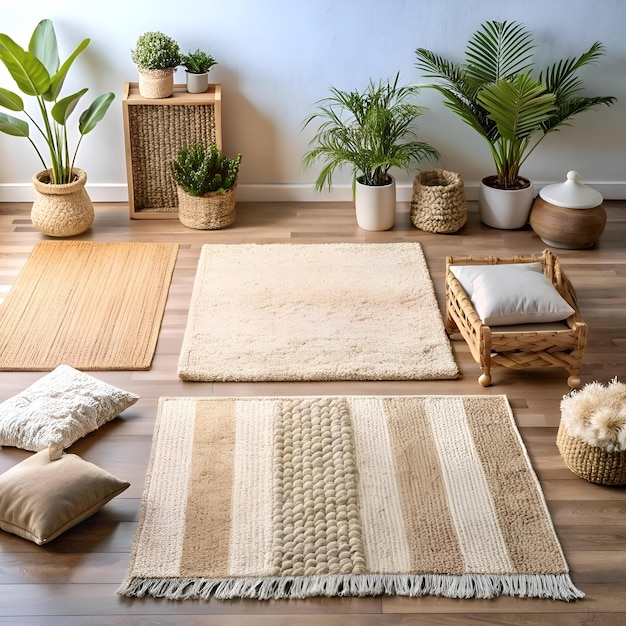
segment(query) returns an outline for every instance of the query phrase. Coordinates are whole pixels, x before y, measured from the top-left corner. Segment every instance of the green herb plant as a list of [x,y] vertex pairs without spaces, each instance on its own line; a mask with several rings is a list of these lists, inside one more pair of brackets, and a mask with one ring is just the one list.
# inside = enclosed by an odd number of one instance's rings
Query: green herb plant
[[188,72],[196,74],[202,74],[207,72],[217,63],[214,58],[203,51],[198,49],[194,52],[189,52],[189,54],[181,56],[181,65],[185,67]]
[[426,109],[412,102],[419,92],[417,86],[399,86],[399,73],[394,80],[376,83],[371,80],[364,90],[344,91],[331,86],[330,96],[316,102],[317,110],[304,121],[303,129],[315,121],[321,122],[309,144],[310,150],[304,155],[304,165],[307,169],[319,160],[324,164],[315,182],[315,189],[320,192],[326,185],[330,190],[335,171],[345,166],[351,167],[353,192],[357,181],[368,186],[378,186],[390,183],[389,169],[395,166],[410,173],[411,165],[425,159],[437,160],[439,153],[427,143],[418,141],[414,122]]
[[[46,18],[39,23],[32,34],[27,51],[5,34],[0,34],[0,59],[23,94],[35,98],[40,120],[36,120],[26,108],[23,99],[18,93],[0,87],[0,106],[14,112],[22,113],[28,120],[0,112],[0,131],[12,136],[26,138],[34,148],[44,168],[51,171],[50,180],[52,184],[65,184],[73,181],[72,171],[79,147],[84,136],[93,130],[106,113],[114,97],[112,91],[97,97],[86,110],[81,113],[78,122],[79,138],[73,152],[70,151],[66,124],[81,98],[89,90],[85,88],[65,97],[59,96],[67,74],[74,61],[90,42],[89,38],[84,39],[64,62],[60,63],[56,33],[52,22]],[[50,159],[47,163],[42,152],[31,136],[29,120],[45,144]]]
[[179,44],[171,37],[159,31],[148,31],[139,36],[135,48],[131,50],[131,60],[141,69],[146,69],[150,70],[174,68],[178,67],[181,63],[181,56]]
[[223,156],[214,142],[207,148],[202,142],[193,142],[182,146],[172,164],[172,168],[175,181],[184,191],[193,196],[200,196],[210,192],[218,192],[223,193],[234,187],[243,155],[239,154],[233,159]]

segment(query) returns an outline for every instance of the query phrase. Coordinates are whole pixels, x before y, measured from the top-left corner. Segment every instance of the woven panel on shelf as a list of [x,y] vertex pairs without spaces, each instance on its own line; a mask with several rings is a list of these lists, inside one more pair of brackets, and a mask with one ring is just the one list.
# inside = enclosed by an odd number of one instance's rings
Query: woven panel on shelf
[[235,187],[224,192],[212,192],[199,196],[192,196],[177,187],[179,211],[179,219],[182,224],[189,228],[204,230],[220,229],[232,224],[236,220],[235,205]]
[[212,103],[205,106],[147,105],[137,105],[128,108],[132,161],[132,172],[135,210],[147,209],[169,211],[176,208],[178,204],[175,181],[172,175],[171,164],[184,144],[199,141],[208,145],[216,140],[216,119],[215,108]]
[[570,434],[565,426],[561,422],[557,436],[557,446],[564,461],[570,470],[575,474],[591,482],[609,486],[621,486],[626,485],[626,451],[614,451],[610,452],[602,448],[593,446]]
[[414,180],[410,214],[413,225],[422,230],[437,233],[452,233],[460,229],[467,222],[467,213],[463,180],[459,174],[440,169],[420,173]]

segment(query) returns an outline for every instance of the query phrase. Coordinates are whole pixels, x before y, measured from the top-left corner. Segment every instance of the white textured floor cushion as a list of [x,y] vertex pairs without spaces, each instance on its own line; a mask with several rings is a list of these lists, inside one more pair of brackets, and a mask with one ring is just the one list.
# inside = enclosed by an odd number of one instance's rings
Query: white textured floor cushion
[[49,450],[40,451],[0,475],[0,528],[4,530],[41,545],[50,541],[93,514],[110,500],[128,488],[129,484],[73,454],[61,455],[61,449],[53,447]]
[[559,293],[554,286],[542,273],[542,263],[536,263],[450,266],[450,270],[455,276],[470,299],[480,319],[487,325],[494,326],[554,322],[564,320],[573,314],[574,310]]
[[0,446],[10,446],[39,452],[52,444],[58,445],[65,449],[78,439],[95,430],[118,415],[138,400],[140,396],[115,387],[66,365],[60,365],[19,394],[8,399],[0,405]]

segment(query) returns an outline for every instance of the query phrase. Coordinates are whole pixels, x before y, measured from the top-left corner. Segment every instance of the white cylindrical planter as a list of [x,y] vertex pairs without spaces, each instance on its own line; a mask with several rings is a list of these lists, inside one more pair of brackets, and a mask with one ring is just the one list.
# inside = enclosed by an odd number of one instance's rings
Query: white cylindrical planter
[[369,186],[356,181],[355,200],[356,220],[360,228],[370,231],[383,231],[392,228],[395,222],[396,204],[396,185],[395,180],[392,176],[390,184],[382,186]]
[[187,89],[188,93],[203,93],[207,91],[208,87],[208,72],[200,73],[200,74],[187,71],[186,73]]
[[491,227],[501,229],[516,229],[521,228],[527,224],[534,196],[534,189],[531,180],[527,188],[516,190],[509,190],[499,189],[486,185],[484,178],[481,183],[479,195],[479,209],[481,221]]

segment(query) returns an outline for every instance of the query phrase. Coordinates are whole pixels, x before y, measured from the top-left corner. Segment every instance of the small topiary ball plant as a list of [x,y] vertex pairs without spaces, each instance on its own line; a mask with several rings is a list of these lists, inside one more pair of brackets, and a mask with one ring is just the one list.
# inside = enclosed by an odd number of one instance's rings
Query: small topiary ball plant
[[562,422],[570,435],[576,437],[591,446],[604,449],[608,452],[620,452],[626,450],[626,384],[618,382],[617,378],[605,385],[595,381],[586,385],[583,389],[573,391],[562,398],[561,405],[561,416]]
[[139,36],[135,48],[131,50],[131,56],[132,60],[139,68],[151,70],[174,68],[178,67],[181,63],[181,56],[179,44],[174,39],[159,31],[148,31]]

